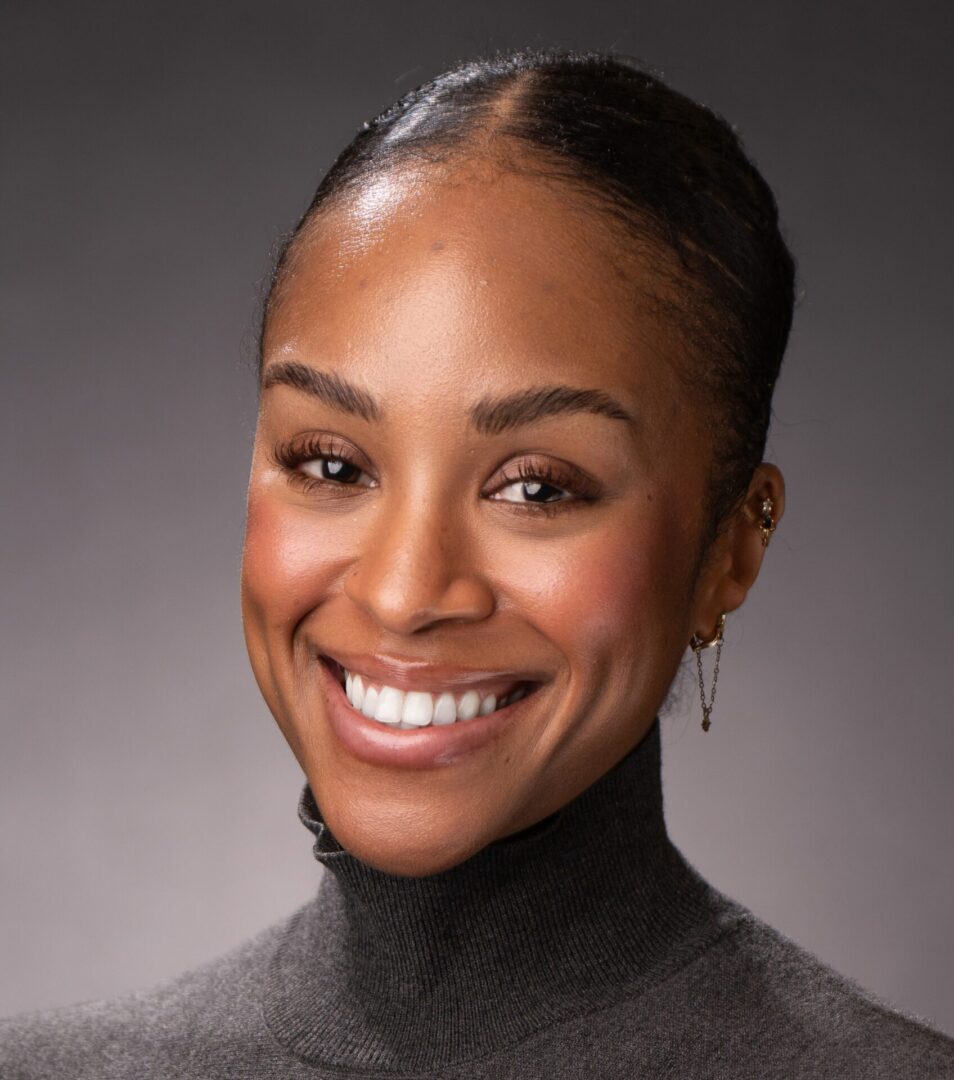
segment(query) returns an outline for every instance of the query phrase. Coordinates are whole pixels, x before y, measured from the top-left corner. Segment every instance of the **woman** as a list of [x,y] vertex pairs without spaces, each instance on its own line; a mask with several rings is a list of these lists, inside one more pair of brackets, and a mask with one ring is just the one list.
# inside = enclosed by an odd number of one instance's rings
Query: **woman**
[[703,881],[668,839],[661,805],[659,712],[688,646],[696,656],[703,730],[712,725],[723,627],[754,584],[786,504],[781,471],[762,460],[773,388],[790,328],[794,275],[771,193],[725,122],[622,60],[597,54],[522,52],[462,66],[411,93],[361,130],[324,179],[274,272],[261,327],[260,407],[250,480],[242,591],[248,653],[261,690],[307,778],[298,810],[327,872],[313,901],[229,955],[147,993],[7,1021],[0,1042],[3,1077],[303,1077],[356,1075],[486,1077],[954,1077],[954,1041],[876,1001]]

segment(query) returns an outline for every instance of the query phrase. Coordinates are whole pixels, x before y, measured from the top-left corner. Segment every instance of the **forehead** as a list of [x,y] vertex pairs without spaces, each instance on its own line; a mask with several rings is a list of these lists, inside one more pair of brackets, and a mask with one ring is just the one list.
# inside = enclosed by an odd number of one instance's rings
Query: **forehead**
[[434,169],[385,173],[368,182],[316,218],[296,246],[286,276],[272,306],[264,343],[264,364],[293,355],[325,367],[397,374],[411,360],[420,375],[521,386],[544,379],[606,385],[644,397],[652,390],[673,389],[671,365],[678,347],[659,313],[669,284],[653,270],[660,258],[647,259],[635,240],[568,185],[513,171],[471,165],[441,172]]

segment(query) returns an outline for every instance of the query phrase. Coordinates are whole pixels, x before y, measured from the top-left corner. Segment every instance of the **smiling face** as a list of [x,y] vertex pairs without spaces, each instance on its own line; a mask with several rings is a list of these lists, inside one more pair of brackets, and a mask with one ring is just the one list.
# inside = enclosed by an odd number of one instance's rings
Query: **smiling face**
[[720,612],[739,605],[756,571],[729,548],[697,573],[711,445],[675,367],[685,360],[644,301],[655,288],[648,270],[621,262],[619,237],[575,196],[524,174],[460,170],[442,176],[406,173],[377,180],[321,217],[301,242],[266,328],[260,410],[249,489],[242,592],[246,638],[255,675],[336,839],[358,858],[392,873],[421,875],[456,865],[493,841],[534,824],[579,794],[637,744],[651,725],[693,632],[709,633]]

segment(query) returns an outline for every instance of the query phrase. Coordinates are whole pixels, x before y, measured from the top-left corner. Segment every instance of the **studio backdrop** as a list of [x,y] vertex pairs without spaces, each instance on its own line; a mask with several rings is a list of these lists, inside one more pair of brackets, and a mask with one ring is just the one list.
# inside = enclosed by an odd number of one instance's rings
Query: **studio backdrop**
[[893,4],[624,2],[548,3],[194,2],[67,2],[5,3],[0,30],[3,127],[0,705],[0,1014],[110,995],[158,981],[215,956],[291,911],[313,892],[319,872],[295,812],[303,777],[261,700],[247,664],[239,618],[239,563],[255,401],[253,346],[261,287],[277,237],[294,224],[324,170],[360,124],[402,93],[460,58],[515,45],[597,46],[638,56],[670,83],[730,118],[777,194],[787,237],[799,261],[800,302],[777,396],[769,455],[788,477],[788,509],[754,593],[728,626],[713,730],[701,733],[689,667],[662,728],[667,821],[675,842],[706,877],[784,933],[891,1002],[954,1034],[954,854],[954,687],[951,682],[954,393],[952,366],[952,6],[942,3]]

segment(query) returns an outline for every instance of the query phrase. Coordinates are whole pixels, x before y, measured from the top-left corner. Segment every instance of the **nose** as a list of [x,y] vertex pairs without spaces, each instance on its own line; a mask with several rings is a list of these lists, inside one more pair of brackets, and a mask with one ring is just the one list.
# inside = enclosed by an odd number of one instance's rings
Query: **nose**
[[400,504],[382,505],[376,521],[364,536],[362,546],[343,584],[345,593],[384,628],[396,634],[412,634],[443,621],[475,622],[487,618],[495,608],[493,591],[473,561],[474,543],[462,515],[435,500],[404,498]]

